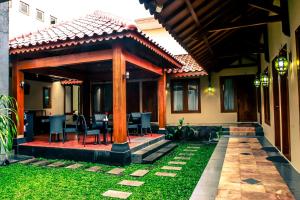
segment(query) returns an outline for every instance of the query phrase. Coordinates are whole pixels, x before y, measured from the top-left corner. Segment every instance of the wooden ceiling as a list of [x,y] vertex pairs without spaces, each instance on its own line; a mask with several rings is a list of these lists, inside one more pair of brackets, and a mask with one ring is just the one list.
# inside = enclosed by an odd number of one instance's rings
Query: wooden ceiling
[[[193,57],[194,59],[208,71],[217,71],[226,67],[233,67],[257,65],[260,53],[265,53],[265,58],[269,60],[268,55],[267,32],[267,23],[282,22],[282,31],[289,36],[289,26],[288,17],[287,0],[280,0],[280,6],[273,5],[273,0],[139,0],[169,32]],[[156,5],[163,5],[163,9],[160,13],[156,12]],[[250,61],[243,65],[245,58]],[[239,65],[231,65],[237,61]]]

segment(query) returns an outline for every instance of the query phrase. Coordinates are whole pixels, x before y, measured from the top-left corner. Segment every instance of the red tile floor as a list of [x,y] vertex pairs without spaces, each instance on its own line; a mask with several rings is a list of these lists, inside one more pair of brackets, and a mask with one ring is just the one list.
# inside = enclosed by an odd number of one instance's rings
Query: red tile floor
[[[38,135],[40,136],[35,136],[33,141],[22,144],[20,145],[27,146],[46,147],[61,148],[76,149],[97,150],[111,150],[112,144],[111,142],[110,144],[110,135],[107,136],[107,144],[103,144],[103,135],[101,135],[100,142],[101,140],[101,144],[94,144],[94,136],[88,136],[86,140],[86,144],[85,148],[82,142],[82,135],[80,138],[80,142],[78,142],[75,135],[68,135],[68,141],[64,142],[64,144],[61,140],[60,142],[56,142],[54,141],[54,137],[53,135],[53,140],[50,144],[49,141],[49,135]],[[144,136],[129,136],[130,140],[129,144],[130,148],[132,148],[142,144],[148,141],[162,136],[161,134],[157,134],[153,133],[154,134],[148,134]]]

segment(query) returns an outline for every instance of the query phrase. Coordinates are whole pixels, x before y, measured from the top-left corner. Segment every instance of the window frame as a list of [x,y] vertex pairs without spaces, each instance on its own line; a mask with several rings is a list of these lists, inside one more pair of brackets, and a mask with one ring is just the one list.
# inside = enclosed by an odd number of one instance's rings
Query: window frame
[[[220,99],[221,109],[221,113],[234,113],[238,112],[237,99],[237,90],[235,82],[235,77],[233,76],[221,76],[220,79]],[[225,80],[225,79],[229,79],[229,78],[233,80],[234,92],[234,109],[232,110],[225,110],[224,103],[224,91],[223,87]]]
[[[54,25],[57,24],[57,18],[51,15],[50,16],[50,25]],[[52,19],[56,20],[54,21],[56,22],[52,24]]]
[[[20,1],[19,8],[19,12],[20,12],[28,16],[30,15],[30,9],[29,4],[26,3],[22,1]],[[22,5],[23,5],[27,6],[28,10],[27,8],[27,12],[23,11],[22,9]]]
[[[72,86],[79,86],[78,97],[78,112],[82,111],[81,110],[81,86],[79,85],[64,85],[64,111],[65,115],[72,115],[73,113],[74,100],[73,97],[73,91],[74,87]],[[71,99],[70,97],[71,101],[70,103],[71,105],[71,112],[66,112],[66,87],[71,87]]]
[[[191,79],[172,79],[171,82],[170,86],[171,96],[171,113],[201,113],[201,90],[200,86],[201,86],[200,82],[200,78],[195,78]],[[198,89],[198,110],[189,110],[188,107],[188,86],[190,82],[191,82],[194,81],[197,83]],[[183,84],[183,110],[181,111],[175,111],[174,108],[174,83],[177,83],[175,82],[179,82]]]
[[[51,109],[52,107],[52,98],[51,91],[51,87],[43,87],[43,92],[42,96],[43,100],[43,109]],[[49,102],[50,103],[46,104],[45,95],[45,91],[48,90],[49,98]]]
[[[41,9],[36,9],[36,19],[42,22],[44,22],[44,15],[45,15],[44,11],[40,10]],[[42,19],[41,20],[38,16],[39,11],[42,15]]]

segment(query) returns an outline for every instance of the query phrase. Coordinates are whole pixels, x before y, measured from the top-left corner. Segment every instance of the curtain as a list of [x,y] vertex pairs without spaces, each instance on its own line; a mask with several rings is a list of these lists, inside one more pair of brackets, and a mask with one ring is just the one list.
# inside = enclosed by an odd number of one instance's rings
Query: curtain
[[225,79],[224,84],[224,108],[226,111],[230,111],[234,110],[235,106],[234,107],[235,103],[235,99],[234,96],[235,98],[234,86],[233,79]]
[[179,82],[174,82],[173,91],[173,106],[174,111],[183,111],[183,84]]
[[191,111],[197,111],[198,109],[199,92],[198,83],[194,81],[188,84],[188,110]]

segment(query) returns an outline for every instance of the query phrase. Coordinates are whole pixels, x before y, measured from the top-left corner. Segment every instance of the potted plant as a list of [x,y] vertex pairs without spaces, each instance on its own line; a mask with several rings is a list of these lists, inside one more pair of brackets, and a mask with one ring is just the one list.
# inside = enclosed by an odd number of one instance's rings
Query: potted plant
[[18,120],[17,109],[17,105],[15,99],[11,97],[4,95],[0,95],[0,165],[1,165],[9,164],[8,157],[8,156],[11,152],[13,144],[13,139],[17,134],[17,126]]

